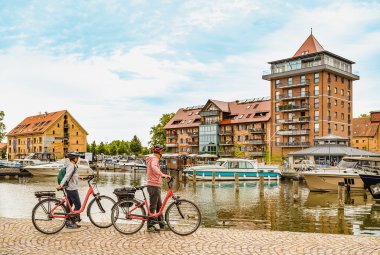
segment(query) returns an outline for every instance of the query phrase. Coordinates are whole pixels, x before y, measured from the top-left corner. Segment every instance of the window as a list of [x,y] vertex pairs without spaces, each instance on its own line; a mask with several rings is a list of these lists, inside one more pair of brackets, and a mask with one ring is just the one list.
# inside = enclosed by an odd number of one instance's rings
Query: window
[[53,134],[55,134],[55,130],[53,130]]
[[319,111],[317,110],[315,111],[314,112],[314,119],[315,121],[319,121]]
[[275,93],[275,100],[279,100],[280,98],[280,93],[281,92],[277,91]]
[[335,86],[334,91],[334,93],[337,94],[337,88]]
[[276,88],[278,88],[280,85],[280,80],[276,80],[275,83]]
[[334,118],[337,119],[337,112],[334,113]]
[[241,114],[239,117],[239,119],[242,119],[244,115],[245,114]]
[[344,84],[344,79],[345,78],[341,77],[341,83]]
[[338,102],[339,101],[335,99],[334,101],[334,105],[337,106]]
[[292,96],[292,89],[289,89],[288,92],[288,98],[291,98]]
[[344,89],[341,89],[341,95],[344,96]]
[[337,131],[337,124],[334,124],[334,130]]
[[334,75],[334,81],[337,82],[338,78],[338,76],[336,75]]
[[300,82],[301,84],[305,83],[306,80],[304,75],[303,75],[301,76],[300,77]]
[[314,91],[314,95],[317,96],[319,95],[319,86],[315,86]]
[[341,101],[341,107],[344,108],[344,101]]
[[344,131],[344,125],[341,126],[341,131]]
[[319,81],[319,73],[314,73],[314,83],[318,83]]
[[292,85],[292,78],[288,78],[288,85]]
[[245,117],[248,118],[252,115],[250,114],[249,114]]
[[344,120],[344,113],[341,113],[341,119]]
[[314,132],[317,133],[319,132],[319,123],[315,123],[314,126]]
[[319,98],[314,98],[314,108],[319,108]]
[[348,89],[351,89],[351,80],[348,80]]

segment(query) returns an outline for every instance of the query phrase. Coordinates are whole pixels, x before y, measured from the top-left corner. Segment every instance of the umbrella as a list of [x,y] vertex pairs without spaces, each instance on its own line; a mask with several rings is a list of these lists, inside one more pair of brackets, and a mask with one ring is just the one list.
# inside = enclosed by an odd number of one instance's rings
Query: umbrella
[[213,154],[201,154],[199,155],[198,156],[198,157],[203,158],[217,158],[217,156]]

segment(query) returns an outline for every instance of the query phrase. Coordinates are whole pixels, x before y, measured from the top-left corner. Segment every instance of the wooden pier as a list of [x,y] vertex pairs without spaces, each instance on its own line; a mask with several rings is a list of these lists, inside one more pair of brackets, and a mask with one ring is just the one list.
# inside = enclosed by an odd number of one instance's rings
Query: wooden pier
[[12,177],[16,178],[21,177],[30,177],[32,176],[31,173],[30,173],[26,171],[21,171],[21,169],[19,168],[0,168],[0,178],[7,178],[5,179]]

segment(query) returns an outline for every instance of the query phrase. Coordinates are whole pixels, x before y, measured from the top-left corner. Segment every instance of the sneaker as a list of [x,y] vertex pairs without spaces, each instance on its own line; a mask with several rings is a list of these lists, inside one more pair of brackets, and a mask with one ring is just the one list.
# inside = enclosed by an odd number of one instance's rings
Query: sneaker
[[162,226],[160,226],[160,231],[170,231],[169,227],[166,225]]
[[161,231],[154,226],[151,226],[147,228],[147,232],[155,233],[159,233]]
[[81,227],[82,226],[75,224],[77,223],[67,223],[66,226],[66,228],[71,229],[77,229]]

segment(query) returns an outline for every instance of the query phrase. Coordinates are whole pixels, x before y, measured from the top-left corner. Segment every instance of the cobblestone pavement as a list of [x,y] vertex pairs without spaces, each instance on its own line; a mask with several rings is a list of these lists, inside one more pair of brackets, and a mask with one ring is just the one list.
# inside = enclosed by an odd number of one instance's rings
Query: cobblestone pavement
[[151,233],[142,230],[136,234],[127,236],[120,234],[112,227],[105,229],[99,229],[88,223],[82,223],[82,228],[74,230],[64,229],[56,235],[45,235],[40,233],[33,227],[31,220],[19,219],[0,218],[0,254],[131,254],[240,254],[361,254],[365,255],[374,254],[380,254],[380,238],[371,236],[356,236],[308,233],[288,232],[261,230],[246,230],[211,228],[201,228],[193,235],[182,237],[171,232]]

